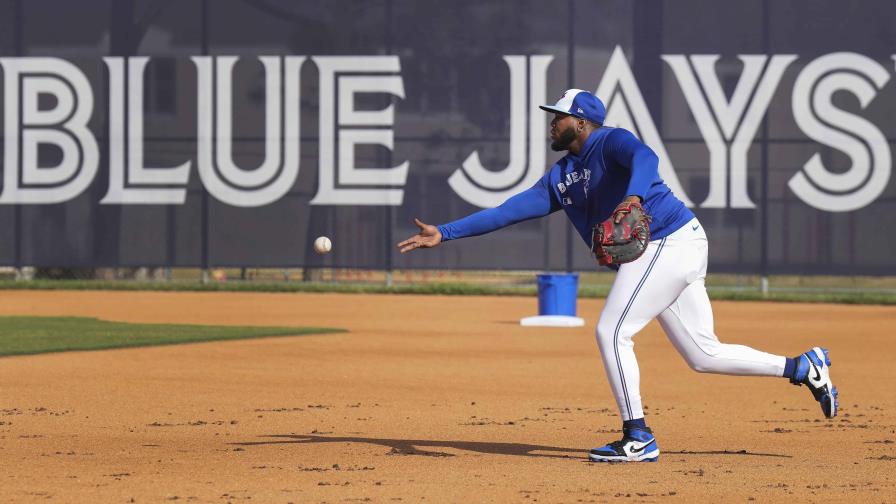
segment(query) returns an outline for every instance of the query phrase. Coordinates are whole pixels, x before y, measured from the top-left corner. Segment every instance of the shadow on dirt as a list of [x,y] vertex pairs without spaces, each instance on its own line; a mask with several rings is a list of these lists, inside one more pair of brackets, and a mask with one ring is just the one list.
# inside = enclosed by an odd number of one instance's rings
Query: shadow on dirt
[[[378,445],[390,448],[388,455],[411,455],[441,457],[453,457],[453,454],[441,451],[426,450],[422,448],[447,448],[488,454],[492,454],[555,458],[584,458],[586,450],[579,448],[567,448],[530,444],[463,441],[449,441],[372,438],[364,437],[347,437],[308,435],[271,435],[263,437],[272,439],[262,441],[231,443],[242,447],[251,446],[284,444],[339,443],[362,443]],[[554,452],[552,453],[537,453],[539,452]],[[563,455],[558,453],[567,453]]]
[[[252,446],[290,444],[336,443],[361,443],[378,445],[391,448],[387,455],[410,455],[440,457],[453,457],[453,454],[442,451],[427,450],[422,448],[446,448],[486,454],[511,455],[533,457],[581,459],[586,458],[587,450],[580,448],[567,448],[533,444],[465,441],[450,441],[398,439],[309,435],[290,434],[262,436],[267,440],[232,443],[230,444],[243,447]],[[727,450],[689,451],[664,451],[662,455],[714,455],[792,458],[792,455],[751,452],[746,450],[732,451]]]
[[720,450],[694,451],[683,450],[681,451],[662,451],[662,455],[719,455],[742,456],[770,457],[785,458],[792,458],[792,455],[754,452],[750,452],[746,450],[730,451],[732,450]]

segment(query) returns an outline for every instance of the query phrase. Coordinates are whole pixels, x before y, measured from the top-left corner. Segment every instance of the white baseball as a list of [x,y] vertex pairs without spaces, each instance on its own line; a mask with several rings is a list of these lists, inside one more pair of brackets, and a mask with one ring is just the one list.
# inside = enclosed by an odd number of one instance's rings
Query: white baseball
[[327,236],[321,236],[316,238],[314,242],[314,249],[320,254],[324,254],[330,251],[332,247],[332,242]]

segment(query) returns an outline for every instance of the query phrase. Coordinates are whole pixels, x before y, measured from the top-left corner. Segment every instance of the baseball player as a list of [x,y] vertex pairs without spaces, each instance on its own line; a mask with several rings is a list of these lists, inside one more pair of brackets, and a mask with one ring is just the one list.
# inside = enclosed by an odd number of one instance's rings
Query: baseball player
[[714,332],[712,310],[704,283],[707,268],[708,244],[704,229],[691,211],[668,188],[658,174],[658,157],[626,129],[603,126],[606,110],[601,100],[588,91],[570,89],[554,104],[539,107],[554,114],[551,125],[552,150],[568,151],[534,186],[508,199],[498,207],[483,210],[444,225],[434,226],[415,220],[420,232],[397,245],[401,252],[434,247],[445,241],[484,234],[524,220],[541,217],[562,209],[585,242],[592,247],[592,227],[610,219],[617,223],[635,204],[649,216],[650,239],[640,257],[619,267],[596,328],[596,337],[603,359],[605,370],[622,418],[622,439],[589,451],[591,461],[657,461],[659,446],[645,421],[639,387],[639,368],[633,348],[633,336],[656,317],[673,345],[694,371],[709,373],[784,377],[796,385],[807,385],[828,419],[837,413],[837,390],[830,379],[828,350],[816,347],[794,358],[762,352],[746,346],[721,343]]

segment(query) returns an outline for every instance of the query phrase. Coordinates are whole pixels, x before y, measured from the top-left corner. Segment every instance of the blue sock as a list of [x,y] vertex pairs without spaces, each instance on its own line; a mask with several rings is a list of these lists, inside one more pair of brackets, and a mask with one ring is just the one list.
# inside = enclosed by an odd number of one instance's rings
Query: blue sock
[[782,376],[786,378],[792,378],[797,365],[796,358],[786,358],[786,362],[784,371]]
[[793,358],[793,368],[790,377],[790,381],[795,384],[803,382],[806,378],[809,372],[810,367],[808,357],[801,355],[800,356]]
[[647,427],[644,417],[636,419],[628,420],[623,422],[623,429],[626,430],[636,428],[644,429]]

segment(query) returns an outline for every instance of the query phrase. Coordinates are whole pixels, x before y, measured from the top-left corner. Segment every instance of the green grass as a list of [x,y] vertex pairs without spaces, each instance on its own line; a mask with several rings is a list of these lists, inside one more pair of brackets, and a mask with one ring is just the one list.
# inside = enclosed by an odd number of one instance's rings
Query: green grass
[[[507,284],[460,282],[430,282],[402,283],[389,287],[381,283],[317,282],[271,282],[239,281],[202,283],[195,281],[79,280],[38,280],[26,281],[0,280],[0,290],[79,290],[134,291],[239,292],[280,292],[413,294],[436,295],[535,296],[537,292],[535,284]],[[748,286],[736,288],[710,284],[708,288],[710,297],[716,300],[795,302],[896,305],[896,290],[869,288],[836,289],[812,288],[802,291],[800,286],[776,288],[764,297],[757,289]],[[591,284],[580,281],[579,298],[604,298],[609,290],[609,284]]]
[[0,318],[0,356],[37,354],[50,352],[81,351],[131,347],[166,345],[210,341],[345,332],[340,329],[305,327],[252,327],[197,325],[141,324],[105,321],[94,318],[76,317],[45,317],[12,316]]

